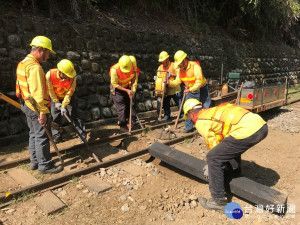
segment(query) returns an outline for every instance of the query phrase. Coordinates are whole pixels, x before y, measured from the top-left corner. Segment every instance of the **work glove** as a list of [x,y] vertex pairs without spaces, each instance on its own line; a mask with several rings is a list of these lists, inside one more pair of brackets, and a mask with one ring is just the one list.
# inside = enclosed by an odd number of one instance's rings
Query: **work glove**
[[205,165],[203,168],[203,173],[205,178],[208,179],[209,179],[208,170],[208,165]]
[[55,103],[55,107],[58,111],[59,110],[61,109],[61,105],[63,104],[59,103]]
[[63,117],[66,112],[67,114],[67,112],[66,108],[62,108],[61,106],[61,114]]

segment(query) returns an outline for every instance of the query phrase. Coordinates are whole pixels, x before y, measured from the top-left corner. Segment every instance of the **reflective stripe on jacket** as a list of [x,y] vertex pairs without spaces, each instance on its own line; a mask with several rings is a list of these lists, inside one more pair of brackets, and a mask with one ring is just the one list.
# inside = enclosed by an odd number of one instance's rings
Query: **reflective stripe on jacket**
[[[189,64],[187,70],[184,71],[184,70],[179,69],[179,77],[184,84],[189,87],[191,87],[195,85],[196,79],[194,71],[195,67],[200,67],[200,63],[197,61],[189,61]],[[202,80],[200,88],[204,86],[206,83],[206,79],[202,74]]]
[[[170,62],[170,64],[168,68],[166,69],[165,70],[162,63],[158,68],[157,75],[158,78],[160,78],[164,79],[167,73],[165,72],[160,72],[162,71],[166,71],[175,76],[170,76],[169,79],[170,81],[174,81],[174,80],[176,76],[176,72],[174,68],[174,63],[172,62]],[[167,90],[167,95],[173,95],[178,93],[181,92],[181,87],[179,86],[175,87],[168,87]],[[156,80],[158,80],[157,78]]]
[[198,114],[198,118],[195,122],[195,127],[203,137],[205,139],[207,146],[211,149],[221,142],[225,137],[231,136],[237,139],[243,139],[249,137],[261,128],[266,122],[257,114],[248,111],[242,107],[230,104],[224,104],[219,106],[207,109],[201,110]]
[[[58,74],[59,70],[57,68],[55,69],[50,69],[50,79],[53,89],[59,100],[63,100],[65,96],[69,91],[74,80],[74,78],[72,78],[68,80],[63,80],[59,78]],[[76,90],[70,90],[73,92]]]
[[32,58],[28,60],[24,60],[20,62],[19,63],[17,67],[16,74],[16,96],[19,97],[20,97],[20,93],[23,100],[27,100],[30,95],[29,86],[28,87],[27,77],[29,77],[28,68],[32,65],[36,65],[40,66],[39,62]]
[[124,73],[121,71],[119,63],[114,64],[116,65],[111,66],[109,74],[111,77],[111,70],[114,69],[116,70],[119,80],[118,79],[118,84],[123,87],[125,88],[128,87],[132,80],[133,78],[134,80],[135,74],[134,69],[132,65],[131,70],[129,73]]
[[50,106],[49,97],[45,79],[45,75],[43,70],[37,59],[33,55],[29,54],[20,62],[17,67],[16,74],[16,93],[17,97],[21,96],[25,103],[30,109],[34,111],[33,107],[27,98],[30,96],[36,101],[36,106],[41,114],[45,114],[49,113],[49,109],[48,109],[47,105]]

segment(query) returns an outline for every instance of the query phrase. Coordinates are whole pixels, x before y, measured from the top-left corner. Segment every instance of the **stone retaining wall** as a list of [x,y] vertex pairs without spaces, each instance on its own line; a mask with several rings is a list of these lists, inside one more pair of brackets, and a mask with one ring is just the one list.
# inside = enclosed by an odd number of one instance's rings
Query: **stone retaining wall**
[[[116,117],[116,111],[111,99],[109,87],[110,78],[108,74],[110,66],[117,62],[120,56],[124,54],[135,55],[138,66],[141,70],[136,98],[137,110],[141,112],[156,109],[156,100],[153,94],[154,86],[153,77],[158,66],[158,54],[163,50],[169,51],[172,60],[175,52],[180,49],[186,51],[190,59],[200,61],[204,75],[210,80],[219,80],[222,63],[224,67],[224,76],[229,72],[240,72],[247,79],[250,75],[275,74],[297,78],[300,73],[299,50],[282,44],[236,42],[224,37],[201,36],[189,37],[184,37],[120,29],[116,27],[82,23],[74,23],[70,21],[54,21],[48,18],[13,15],[0,15],[0,91],[15,99],[15,70],[18,62],[23,59],[30,50],[29,44],[34,36],[41,35],[47,36],[52,40],[53,48],[58,54],[51,55],[50,59],[42,65],[46,72],[51,68],[55,68],[57,63],[64,58],[68,58],[74,63],[77,73],[77,88],[73,98],[77,99],[81,118],[88,122],[102,118]],[[24,115],[17,109],[0,99],[0,137],[16,134],[26,130],[27,126]]]

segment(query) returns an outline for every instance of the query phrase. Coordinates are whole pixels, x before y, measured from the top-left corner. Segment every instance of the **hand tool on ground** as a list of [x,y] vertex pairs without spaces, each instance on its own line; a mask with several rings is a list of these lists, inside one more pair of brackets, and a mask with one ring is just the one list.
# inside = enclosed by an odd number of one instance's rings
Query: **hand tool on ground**
[[[181,103],[178,113],[174,126],[174,130],[178,129],[177,128],[177,126],[181,112],[187,93],[186,95],[185,91],[181,102]],[[189,84],[188,82],[187,85],[186,84],[185,89],[187,89]]]
[[[132,113],[133,99],[132,100],[133,96],[132,94],[130,97],[130,106],[129,121],[129,129],[128,127],[129,133],[131,133],[132,127]],[[133,90],[132,86],[131,88],[131,92]]]
[[[48,137],[56,152],[60,160],[62,168],[64,163],[64,162],[60,153],[59,152],[59,151],[54,141],[53,140],[52,136],[47,127],[45,126],[47,125],[42,125],[45,130]],[[38,117],[39,117],[40,114],[36,106],[36,102],[35,99],[30,96],[28,98],[29,101],[32,105]]]
[[[21,106],[20,103],[17,102],[7,96],[0,92],[0,99],[2,99],[7,102],[19,109],[21,110]],[[51,128],[52,128],[60,132],[61,134],[63,130],[60,127],[53,123],[51,123]]]
[[[132,125],[132,118],[133,102],[133,96],[134,95],[130,96],[130,108],[129,123],[129,133],[131,133]],[[134,68],[134,77],[132,81],[131,91],[133,91],[133,84],[135,81],[137,75],[136,70],[136,68]],[[144,128],[136,112],[136,117],[142,129],[144,129]]]
[[69,116],[68,117],[67,113],[64,113],[64,116],[67,120],[72,126],[76,131],[80,138],[84,143],[87,147],[88,150],[91,154],[94,159],[99,163],[101,163],[101,162],[97,156],[90,148],[87,141],[78,130],[75,126],[73,122]]

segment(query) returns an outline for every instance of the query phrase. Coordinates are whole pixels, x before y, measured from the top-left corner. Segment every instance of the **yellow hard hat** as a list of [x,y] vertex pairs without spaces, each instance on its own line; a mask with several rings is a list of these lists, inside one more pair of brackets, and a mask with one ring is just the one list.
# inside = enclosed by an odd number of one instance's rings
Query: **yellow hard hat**
[[134,68],[137,68],[137,64],[136,59],[134,56],[130,55],[129,57],[131,61],[133,64]]
[[187,57],[187,55],[184,51],[180,50],[176,52],[174,56],[174,62],[175,60],[174,65],[176,69],[180,63]]
[[129,57],[130,56],[124,55],[119,59],[119,61],[120,67],[122,72],[125,73],[127,73],[131,71],[132,63],[132,62]]
[[169,58],[169,54],[165,51],[162,51],[159,55],[159,60],[157,61],[162,62],[168,58]]
[[57,67],[59,70],[61,72],[68,76],[68,77],[73,78],[76,76],[76,71],[75,71],[73,63],[69,60],[68,59],[64,59],[60,61],[57,65]]
[[202,106],[202,103],[196,99],[192,98],[191,98],[187,100],[186,100],[183,107],[184,115],[183,119],[187,119],[188,117],[187,118],[187,113],[196,106],[198,105]]
[[37,37],[33,38],[31,43],[30,46],[40,47],[45,48],[49,50],[50,50],[51,53],[55,54],[55,53],[52,49],[52,44],[50,39],[44,36],[35,36]]

